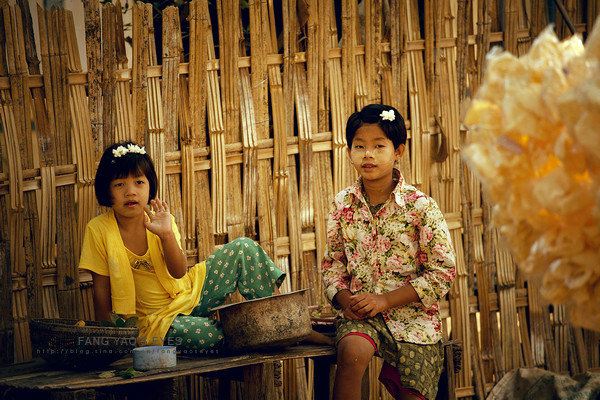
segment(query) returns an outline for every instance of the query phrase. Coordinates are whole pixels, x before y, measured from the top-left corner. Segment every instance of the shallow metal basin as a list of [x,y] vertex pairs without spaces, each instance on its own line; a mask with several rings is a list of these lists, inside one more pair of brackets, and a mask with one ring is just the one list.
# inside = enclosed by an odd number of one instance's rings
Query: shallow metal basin
[[250,350],[285,346],[295,344],[308,336],[311,332],[311,326],[306,289],[288,293],[221,306],[212,309],[218,312],[225,338],[225,348],[233,351]]

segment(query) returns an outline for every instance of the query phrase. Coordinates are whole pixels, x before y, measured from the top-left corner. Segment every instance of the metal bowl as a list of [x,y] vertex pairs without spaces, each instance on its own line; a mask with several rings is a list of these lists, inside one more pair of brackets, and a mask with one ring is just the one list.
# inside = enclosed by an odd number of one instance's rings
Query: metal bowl
[[225,348],[234,351],[243,351],[287,346],[297,343],[307,337],[311,332],[311,325],[307,295],[306,289],[288,293],[221,306],[212,309],[218,312],[225,338]]

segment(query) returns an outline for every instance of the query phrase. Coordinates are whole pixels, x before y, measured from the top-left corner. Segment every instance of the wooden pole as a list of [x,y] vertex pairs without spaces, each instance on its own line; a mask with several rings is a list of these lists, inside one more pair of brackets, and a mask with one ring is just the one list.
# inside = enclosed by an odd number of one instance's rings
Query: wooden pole
[[[88,79],[88,106],[90,115],[92,134],[92,141],[95,147],[95,151],[96,157],[99,157],[104,147],[103,138],[103,127],[102,100],[102,83],[103,77],[102,70],[102,60],[101,17],[100,5],[99,0],[84,0],[83,2],[85,13],[85,23],[86,29],[85,33]],[[119,7],[118,12],[121,12]]]
[[[116,63],[115,46],[115,35],[117,32],[115,27],[116,15],[121,10],[117,10],[115,5],[111,3],[102,3],[102,48],[101,52],[102,56],[101,75],[101,94],[99,95],[102,101],[101,109],[102,113],[102,131],[96,146],[100,155],[104,148],[125,138],[117,138],[116,131],[116,115],[119,111],[121,105],[117,103],[115,98],[116,84],[116,79],[115,72],[117,67]],[[90,90],[95,89],[94,85],[95,81],[89,81],[92,85]],[[95,79],[96,75],[92,75],[89,79]],[[91,92],[92,96],[96,93]]]
[[143,3],[134,3],[133,8],[133,43],[132,58],[133,62],[132,73],[132,94],[133,128],[134,130],[132,139],[139,143],[143,144],[147,135],[148,129],[147,95],[148,87],[147,69],[149,56],[148,37],[147,31],[149,23],[148,16]]

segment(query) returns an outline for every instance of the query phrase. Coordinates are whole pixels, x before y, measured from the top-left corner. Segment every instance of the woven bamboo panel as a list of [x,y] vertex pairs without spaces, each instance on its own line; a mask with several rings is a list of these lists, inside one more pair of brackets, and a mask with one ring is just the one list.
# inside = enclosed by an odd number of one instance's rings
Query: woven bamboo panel
[[[160,181],[159,194],[168,201],[179,225],[189,266],[207,257],[218,245],[245,234],[257,240],[288,275],[283,291],[309,287],[312,304],[325,304],[319,268],[325,245],[327,212],[334,195],[357,177],[348,159],[344,128],[348,114],[371,102],[391,103],[404,114],[409,132],[407,153],[400,163],[406,180],[436,199],[448,221],[458,260],[457,278],[441,310],[446,336],[463,342],[462,370],[456,377],[456,397],[485,396],[495,381],[512,368],[532,365],[573,374],[600,367],[599,334],[570,326],[563,307],[544,304],[536,281],[524,281],[490,221],[492,213],[478,182],[460,161],[460,147],[469,134],[461,125],[461,112],[481,82],[488,48],[498,44],[518,55],[526,53],[534,37],[547,25],[547,2],[538,0],[496,2],[491,0],[372,0],[363,2],[322,0],[249,1],[245,9],[238,0],[192,0],[186,21],[180,20],[180,10],[172,6],[158,14],[149,4],[135,3],[132,14],[132,61],[126,58],[121,2],[84,1],[85,21],[74,21],[70,11],[29,9],[27,1],[18,0],[17,5],[0,7],[0,257],[8,268],[0,277],[0,349],[2,364],[31,358],[28,320],[36,316],[94,318],[90,274],[76,271],[84,224],[98,212],[93,193],[94,168],[103,147],[116,140],[134,139],[146,145],[154,159]],[[312,363],[298,360],[282,364],[279,398],[312,398]],[[572,26],[582,34],[589,30],[600,10],[599,2],[562,1]],[[210,397],[215,388],[204,378],[189,378],[185,389],[190,398]],[[370,399],[390,398],[376,380],[382,362],[374,360],[369,369]],[[74,25],[86,23],[86,50],[77,48]],[[566,37],[571,31],[563,16],[554,9],[558,34]],[[31,13],[37,13],[40,54],[36,54]],[[241,386],[231,386],[232,397],[241,399]],[[87,57],[88,71],[82,70],[81,57]],[[160,20],[162,29],[155,33],[154,22]]]

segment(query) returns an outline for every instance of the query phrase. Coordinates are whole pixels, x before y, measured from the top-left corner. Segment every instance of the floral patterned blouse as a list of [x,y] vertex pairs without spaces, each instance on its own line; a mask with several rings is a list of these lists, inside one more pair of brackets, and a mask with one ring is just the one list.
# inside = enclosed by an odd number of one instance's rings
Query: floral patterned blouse
[[327,225],[327,246],[322,265],[324,284],[327,297],[331,301],[339,290],[348,289],[353,293],[373,293],[380,294],[391,291],[408,284],[413,286],[421,301],[388,310],[382,313],[385,321],[396,340],[422,344],[433,344],[442,339],[441,331],[442,327],[439,315],[439,302],[449,290],[456,273],[455,257],[447,224],[435,201],[412,186],[405,184],[399,171],[393,170],[398,182],[390,197],[380,209],[373,215],[363,192],[361,178],[354,184],[336,195]]

